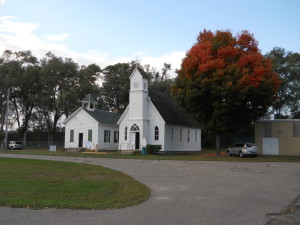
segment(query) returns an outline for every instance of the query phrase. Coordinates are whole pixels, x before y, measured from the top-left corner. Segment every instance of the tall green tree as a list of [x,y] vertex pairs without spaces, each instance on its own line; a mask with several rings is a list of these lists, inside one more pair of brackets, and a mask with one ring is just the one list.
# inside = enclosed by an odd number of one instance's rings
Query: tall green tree
[[47,125],[48,134],[49,136],[48,140],[50,144],[51,143],[56,132],[57,126],[59,120],[66,111],[65,101],[63,101],[61,96],[65,93],[70,91],[73,86],[76,85],[76,80],[78,76],[78,64],[76,63],[70,58],[63,59],[54,55],[53,53],[49,52],[45,56],[41,61],[41,66],[40,83],[41,87],[39,97],[37,109],[38,113],[43,119]]
[[28,128],[28,124],[30,119],[37,100],[37,94],[40,89],[39,82],[39,70],[38,59],[29,51],[25,51],[13,52],[8,50],[3,53],[2,60],[1,69],[0,69],[2,76],[6,76],[6,84],[10,89],[10,104],[11,108],[10,115],[10,121],[16,121],[18,128],[18,132],[25,146],[26,144],[26,135]]
[[[64,111],[64,115],[67,117],[78,108],[81,104],[81,100],[88,94],[90,94],[95,97],[99,95],[100,91],[98,80],[99,80],[101,70],[99,66],[95,64],[90,64],[92,65],[85,66],[81,66],[69,90],[63,92],[60,96],[59,102],[60,101]],[[103,106],[100,101],[97,107],[102,109],[104,107]]]
[[129,101],[129,96],[128,92],[130,85],[129,78],[135,66],[133,62],[131,63],[119,63],[105,67],[102,71],[102,75],[101,75],[103,83],[102,82],[101,92],[100,96],[104,105],[109,109],[113,110],[117,110],[122,113],[128,105]]
[[277,74],[272,71],[272,65],[271,60],[265,58],[258,49],[257,42],[249,32],[243,31],[235,37],[230,31],[216,31],[215,33],[205,30],[199,34],[196,42],[186,54],[173,87],[172,92],[177,102],[181,105],[189,112],[193,114],[198,121],[202,123],[204,129],[214,134],[216,138],[216,155],[220,157],[220,139],[221,133],[235,130],[239,130],[263,116],[275,98],[280,82]]
[[273,114],[275,118],[300,118],[300,53],[287,52],[284,48],[275,47],[265,56],[273,60],[273,70],[278,73],[281,81],[281,85],[280,85],[276,100],[271,109],[271,114]]

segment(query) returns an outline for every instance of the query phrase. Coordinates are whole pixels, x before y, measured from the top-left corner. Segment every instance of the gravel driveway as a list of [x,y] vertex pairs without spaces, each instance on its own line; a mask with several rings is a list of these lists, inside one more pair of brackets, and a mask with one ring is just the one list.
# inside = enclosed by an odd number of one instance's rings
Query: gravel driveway
[[265,225],[271,221],[267,214],[277,214],[287,208],[296,198],[300,192],[300,163],[217,162],[199,161],[175,161],[143,160],[87,158],[44,156],[14,155],[0,154],[0,157],[11,157],[41,159],[86,163],[108,167],[125,173],[144,183],[152,189],[152,194],[149,200],[137,206],[114,210],[69,210],[49,209],[37,210],[0,207],[0,225],[7,225],[100,225],[121,225],[125,224],[142,225],[242,225]]

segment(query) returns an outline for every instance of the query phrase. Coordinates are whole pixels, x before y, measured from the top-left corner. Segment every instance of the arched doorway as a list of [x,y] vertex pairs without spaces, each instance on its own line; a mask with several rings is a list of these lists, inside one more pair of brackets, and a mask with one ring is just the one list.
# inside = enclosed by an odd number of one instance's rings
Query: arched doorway
[[130,146],[134,149],[140,149],[140,137],[139,126],[138,128],[137,124],[133,124],[130,130],[130,139],[132,146]]

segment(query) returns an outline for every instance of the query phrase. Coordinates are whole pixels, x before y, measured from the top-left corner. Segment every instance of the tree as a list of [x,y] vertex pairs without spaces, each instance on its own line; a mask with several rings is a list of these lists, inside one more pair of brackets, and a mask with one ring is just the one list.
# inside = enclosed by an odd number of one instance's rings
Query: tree
[[164,65],[162,69],[162,73],[161,74],[154,69],[151,70],[153,71],[148,71],[149,76],[151,77],[149,87],[152,89],[158,90],[170,94],[171,87],[174,81],[174,80],[169,77],[168,72],[170,69],[171,71],[171,64],[164,63]]
[[274,104],[271,108],[271,114],[273,114],[275,118],[300,118],[300,53],[286,52],[284,48],[275,47],[265,56],[273,60],[273,70],[278,73],[281,83],[276,100]]
[[78,76],[78,64],[74,62],[71,58],[67,58],[64,60],[60,57],[56,57],[52,52],[48,52],[45,57],[41,60],[41,64],[40,83],[41,87],[38,100],[37,111],[41,118],[46,122],[48,131],[49,139],[48,137],[49,145],[52,141],[57,128],[57,124],[59,120],[66,111],[66,107],[65,102],[61,100],[61,96],[65,93],[70,91],[73,86],[76,85],[76,80]]
[[10,98],[11,105],[10,116],[12,118],[16,121],[18,128],[18,132],[22,140],[24,145],[26,145],[26,135],[28,128],[28,124],[35,106],[37,98],[37,94],[40,88],[39,83],[39,70],[38,61],[36,57],[32,55],[31,51],[24,51],[14,52],[7,50],[3,53],[2,60],[1,69],[2,77],[6,75],[6,87],[10,87],[11,91]]
[[257,42],[251,34],[247,31],[243,31],[235,37],[228,31],[217,31],[213,33],[210,31],[205,30],[199,34],[197,41],[187,53],[185,57],[182,61],[181,68],[177,71],[178,75],[172,88],[172,92],[177,102],[189,112],[193,114],[198,121],[202,124],[204,129],[215,134],[216,142],[216,155],[220,157],[220,137],[221,133],[227,131],[240,130],[245,126],[253,122],[264,115],[269,107],[272,103],[277,92],[280,82],[277,74],[272,71],[272,65],[271,60],[265,58],[260,52],[257,46]]
[[[78,108],[81,104],[81,100],[88,94],[90,94],[95,97],[99,95],[100,91],[99,86],[97,83],[101,71],[100,67],[95,64],[90,64],[92,65],[85,66],[81,66],[76,76],[73,81],[69,90],[65,91],[60,95],[59,100],[63,108],[64,114],[67,117]],[[99,102],[100,104],[100,108],[102,108],[101,102]]]
[[102,77],[103,83],[100,91],[101,93],[101,97],[103,104],[107,106],[108,109],[114,110],[118,110],[119,112],[123,112],[127,106],[129,102],[129,97],[128,92],[130,84],[129,82],[129,78],[135,66],[133,62],[131,63],[120,63],[113,65],[108,66],[102,70]]

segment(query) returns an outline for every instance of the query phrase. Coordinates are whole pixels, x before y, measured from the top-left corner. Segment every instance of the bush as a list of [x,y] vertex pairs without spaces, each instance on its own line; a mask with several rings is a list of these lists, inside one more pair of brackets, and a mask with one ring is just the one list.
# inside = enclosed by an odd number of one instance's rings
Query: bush
[[161,145],[148,145],[146,147],[147,151],[147,155],[148,154],[154,155],[157,154],[160,149],[161,149]]
[[138,155],[142,152],[139,150],[135,150],[134,152],[133,150],[133,155]]

